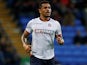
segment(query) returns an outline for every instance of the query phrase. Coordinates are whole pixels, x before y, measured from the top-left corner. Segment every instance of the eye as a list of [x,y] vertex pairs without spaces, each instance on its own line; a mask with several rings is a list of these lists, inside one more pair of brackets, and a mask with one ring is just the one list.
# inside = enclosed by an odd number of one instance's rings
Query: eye
[[47,9],[47,7],[43,7],[46,9]]
[[44,7],[44,9],[48,9],[46,8],[51,9],[51,7],[50,7]]

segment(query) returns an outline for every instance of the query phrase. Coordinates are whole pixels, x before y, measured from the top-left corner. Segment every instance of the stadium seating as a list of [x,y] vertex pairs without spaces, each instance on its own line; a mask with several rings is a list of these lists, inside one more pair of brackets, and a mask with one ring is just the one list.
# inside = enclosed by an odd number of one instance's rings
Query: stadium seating
[[85,36],[86,34],[86,32],[84,26],[82,25],[80,20],[77,19],[73,22],[75,22],[75,26],[62,26],[63,37],[64,37],[65,42],[63,46],[57,44],[56,40],[54,40],[55,52],[55,58],[63,65],[87,65],[87,46],[86,45],[82,45],[78,46],[79,45],[74,45],[73,37],[75,36],[77,31],[79,30],[81,34],[81,36]]
[[87,46],[82,45],[84,46],[77,46],[73,45],[67,46],[61,46],[57,45],[59,46],[55,46],[55,58],[64,65],[70,64],[68,65],[70,65],[74,63],[74,65],[79,64],[77,65],[83,64],[81,65],[86,64],[87,64]]
[[[57,40],[54,40],[55,52],[55,57],[61,64],[62,65],[87,65],[87,46],[85,45],[79,45],[81,46],[74,45],[73,37],[74,39],[74,37],[77,33],[77,31],[80,31],[81,35],[81,36],[85,36],[87,33],[86,34],[85,29],[81,22],[81,19],[80,18],[83,18],[85,16],[82,16],[82,12],[78,11],[80,10],[79,8],[77,12],[76,8],[74,8],[76,13],[75,17],[79,18],[79,19],[76,19],[74,20],[75,26],[62,26],[62,29],[63,35],[65,42],[63,46],[58,44],[56,41]],[[31,17],[33,18],[31,18],[23,16],[19,16],[19,25],[20,23],[22,27],[21,27],[23,31],[25,29],[26,25],[30,19],[34,18],[33,17],[29,15]],[[56,11],[59,11],[60,8],[57,7],[59,7],[58,4],[59,3],[55,4]],[[8,0],[8,6],[11,5],[12,5],[12,0]],[[79,1],[75,1],[76,2],[85,1],[83,0],[79,0],[81,1],[77,0]],[[62,8],[63,10],[65,9],[63,8]],[[54,1],[56,0],[52,0]],[[72,1],[74,2],[73,0]]]

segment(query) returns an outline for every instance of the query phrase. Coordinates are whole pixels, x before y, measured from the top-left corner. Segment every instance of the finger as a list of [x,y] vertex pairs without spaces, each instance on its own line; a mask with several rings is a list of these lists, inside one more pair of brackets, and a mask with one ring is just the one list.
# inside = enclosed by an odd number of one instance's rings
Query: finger
[[31,45],[27,45],[30,46],[31,48]]
[[59,40],[61,40],[61,37],[56,38]]
[[27,51],[25,52],[30,53],[32,51]]
[[29,45],[27,46],[31,48],[31,45]]
[[32,49],[28,47],[28,48],[24,50],[29,51]]

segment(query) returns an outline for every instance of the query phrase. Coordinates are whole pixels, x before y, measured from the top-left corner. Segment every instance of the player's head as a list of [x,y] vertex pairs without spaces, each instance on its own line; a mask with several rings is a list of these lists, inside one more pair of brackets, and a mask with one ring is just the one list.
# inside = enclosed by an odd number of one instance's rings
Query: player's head
[[39,11],[40,15],[46,17],[50,17],[51,13],[51,6],[49,2],[50,1],[41,1],[39,4]]

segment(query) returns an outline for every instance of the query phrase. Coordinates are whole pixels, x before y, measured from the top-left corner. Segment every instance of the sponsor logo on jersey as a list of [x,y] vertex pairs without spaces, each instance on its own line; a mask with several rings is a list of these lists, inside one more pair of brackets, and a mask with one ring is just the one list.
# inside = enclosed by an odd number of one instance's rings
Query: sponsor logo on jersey
[[35,33],[39,33],[46,34],[53,34],[55,32],[53,30],[41,29],[35,29]]
[[49,22],[48,27],[51,27],[51,24]]

